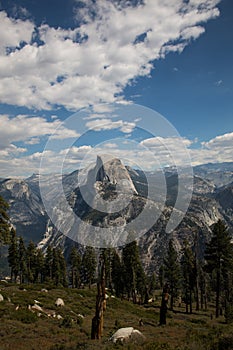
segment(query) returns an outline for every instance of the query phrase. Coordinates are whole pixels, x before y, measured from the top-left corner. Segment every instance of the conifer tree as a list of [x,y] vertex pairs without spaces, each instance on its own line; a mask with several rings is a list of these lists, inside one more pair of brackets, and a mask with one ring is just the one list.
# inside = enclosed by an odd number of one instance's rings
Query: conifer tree
[[139,254],[139,250],[136,241],[133,241],[125,245],[124,249],[123,247],[122,258],[124,273],[124,285],[129,299],[131,296],[135,304],[137,300],[136,296],[136,292],[139,291],[142,299],[146,290],[145,281],[145,276],[140,259]]
[[10,244],[8,250],[8,262],[11,269],[11,281],[12,281],[16,282],[17,276],[18,278],[19,268],[19,263],[18,244],[18,239],[16,233],[17,232],[13,229],[11,229],[11,235]]
[[179,289],[180,275],[180,267],[178,259],[178,255],[176,250],[174,246],[172,238],[169,242],[169,244],[166,258],[164,260],[164,275],[166,280],[169,285],[170,295],[170,306],[171,310],[173,310],[174,300],[177,295],[178,287]]
[[19,264],[19,269],[20,283],[24,283],[25,281],[26,274],[27,270],[26,257],[26,249],[24,243],[24,241],[22,237],[20,237],[19,240],[18,250]]
[[162,264],[159,268],[159,283],[161,288],[163,288],[164,284],[164,264]]
[[7,213],[7,211],[9,208],[9,207],[8,203],[4,200],[2,196],[0,196],[0,246],[3,245],[7,244],[10,242],[11,234],[10,236],[11,229],[10,231],[9,217]]
[[51,246],[49,245],[48,245],[45,256],[45,264],[44,271],[45,279],[48,281],[52,281],[52,272],[53,256],[53,251]]
[[34,243],[35,242],[30,241],[27,247],[26,252],[26,257],[27,271],[26,276],[27,274],[27,279],[29,283],[34,283],[36,278],[36,247]]
[[67,287],[67,271],[65,258],[63,253],[61,249],[59,247],[58,249],[58,253],[59,269],[60,274],[59,279],[59,283],[63,285],[65,287]]
[[34,279],[40,283],[43,283],[44,279],[45,260],[45,259],[44,255],[41,249],[37,249],[36,251],[35,262],[35,275]]
[[112,268],[112,281],[116,296],[119,297],[123,295],[124,291],[123,272],[123,268],[119,254],[118,254],[115,249],[112,254],[111,264]]
[[73,246],[70,253],[69,260],[71,276],[71,280],[72,288],[77,288],[80,286],[81,272],[81,258],[75,246]]
[[94,277],[95,278],[97,264],[95,252],[94,248],[89,246],[86,246],[82,259],[82,278],[84,283],[89,285],[89,289],[94,281]]
[[[231,237],[229,232],[225,224],[220,220],[213,226],[212,234],[213,233],[212,237],[210,241],[207,245],[205,253],[206,266],[205,267],[207,272],[211,274],[211,276],[215,281],[215,288],[216,298],[215,311],[216,319],[220,314],[220,309],[221,297],[225,298],[225,303],[228,303],[227,296],[229,293],[229,287],[226,282],[229,280],[230,273],[232,273],[233,265],[233,245],[231,242]],[[225,295],[221,295],[223,290]]]
[[[196,278],[195,269],[195,258],[192,250],[187,241],[184,242],[184,247],[182,251],[182,257],[181,261],[183,280],[183,287],[185,296],[186,312],[187,313],[190,311],[190,315],[192,312],[192,295],[193,295]],[[188,307],[191,309],[189,310],[188,311]]]
[[111,248],[103,248],[100,253],[103,257],[105,262],[105,284],[106,288],[109,288],[112,292],[112,259],[113,249]]

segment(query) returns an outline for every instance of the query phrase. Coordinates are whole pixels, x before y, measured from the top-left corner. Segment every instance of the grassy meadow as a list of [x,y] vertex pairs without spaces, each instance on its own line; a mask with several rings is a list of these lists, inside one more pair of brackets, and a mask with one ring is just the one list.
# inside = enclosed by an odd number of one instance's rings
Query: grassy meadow
[[[148,305],[135,305],[131,302],[111,297],[107,298],[107,308],[104,315],[104,334],[101,340],[91,340],[91,321],[95,313],[95,305],[96,287],[94,286],[90,289],[71,289],[66,288],[56,289],[38,285],[25,286],[1,283],[0,292],[4,298],[0,303],[0,350],[42,350],[109,349],[117,349],[174,350],[227,350],[233,349],[233,325],[227,325],[223,316],[218,319],[209,317],[214,313],[214,305],[210,305],[209,311],[195,312],[191,315],[185,314],[185,307],[175,307],[174,312],[168,311],[166,326],[158,326],[159,318],[160,292],[157,291],[156,301]],[[134,343],[114,344],[108,340],[114,332],[121,327],[133,327],[141,331],[146,339]],[[39,312],[33,313],[28,309],[28,305],[34,305],[35,301],[49,313],[55,313],[60,317],[50,317],[43,313],[38,317]],[[55,306],[55,302],[58,297],[64,300],[65,306],[59,307]],[[144,324],[139,325],[140,318]],[[40,290],[47,288],[47,292]]]

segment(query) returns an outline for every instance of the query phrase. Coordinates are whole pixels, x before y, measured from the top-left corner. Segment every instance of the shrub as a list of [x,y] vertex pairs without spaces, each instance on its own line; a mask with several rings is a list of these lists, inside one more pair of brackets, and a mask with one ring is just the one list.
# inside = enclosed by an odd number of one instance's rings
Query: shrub
[[228,303],[226,308],[225,315],[226,323],[231,324],[229,323],[233,323],[233,307],[232,303]]
[[219,339],[218,350],[232,350],[233,338],[233,336],[231,335],[227,335],[229,336],[225,336]]
[[72,320],[71,316],[67,315],[62,321],[61,323],[61,327],[70,328],[71,328],[73,324],[73,320]]
[[14,319],[22,322],[28,324],[36,322],[38,319],[36,314],[26,309],[20,309],[17,311],[15,311],[13,317]]

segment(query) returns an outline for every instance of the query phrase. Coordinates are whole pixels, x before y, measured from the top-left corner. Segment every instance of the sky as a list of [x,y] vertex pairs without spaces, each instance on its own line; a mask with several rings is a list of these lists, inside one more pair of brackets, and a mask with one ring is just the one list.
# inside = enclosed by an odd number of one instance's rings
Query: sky
[[71,171],[83,166],[85,159],[92,159],[102,152],[122,158],[125,162],[146,170],[154,170],[156,166],[195,165],[212,162],[232,162],[233,129],[233,2],[229,0],[79,0],[22,0],[14,1],[0,0],[0,177],[27,177],[33,173],[44,172]]

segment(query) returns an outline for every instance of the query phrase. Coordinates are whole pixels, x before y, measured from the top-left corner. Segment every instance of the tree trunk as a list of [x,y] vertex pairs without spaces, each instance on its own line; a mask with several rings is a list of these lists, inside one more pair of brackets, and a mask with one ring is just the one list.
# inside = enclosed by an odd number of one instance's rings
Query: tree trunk
[[169,296],[169,288],[167,284],[166,284],[163,289],[161,305],[160,310],[160,325],[166,325],[166,321],[167,307]]
[[190,288],[189,294],[189,298],[190,310],[190,314],[192,314],[192,291]]
[[216,313],[216,318],[220,317],[219,316],[219,312],[220,300],[220,271],[217,271],[217,275],[216,288],[216,311],[215,309]]
[[105,264],[104,259],[100,256],[98,271],[97,295],[96,298],[96,310],[95,315],[92,320],[91,339],[100,339],[103,334],[103,314],[106,308],[105,289]]
[[200,307],[199,292],[199,285],[198,278],[197,276],[196,289],[196,311],[199,311]]

